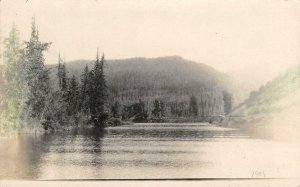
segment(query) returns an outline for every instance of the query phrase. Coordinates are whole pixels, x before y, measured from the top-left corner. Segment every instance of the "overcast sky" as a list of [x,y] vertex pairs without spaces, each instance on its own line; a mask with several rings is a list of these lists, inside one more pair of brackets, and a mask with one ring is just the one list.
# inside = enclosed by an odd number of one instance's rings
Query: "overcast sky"
[[7,36],[13,22],[17,25],[23,40],[30,38],[31,18],[35,14],[41,40],[47,42],[52,42],[51,48],[46,55],[46,63],[57,63],[57,58],[59,51],[65,56],[67,61],[79,59],[94,59],[97,47],[100,51],[104,51],[108,59],[112,59],[136,57],[154,57],[174,55],[178,55],[184,58],[207,64],[223,72],[239,72],[245,75],[253,76],[253,72],[257,75],[269,79],[288,66],[299,63],[300,55],[300,0],[254,0],[250,1],[238,0],[99,0],[27,0],[1,0],[1,35],[2,39]]

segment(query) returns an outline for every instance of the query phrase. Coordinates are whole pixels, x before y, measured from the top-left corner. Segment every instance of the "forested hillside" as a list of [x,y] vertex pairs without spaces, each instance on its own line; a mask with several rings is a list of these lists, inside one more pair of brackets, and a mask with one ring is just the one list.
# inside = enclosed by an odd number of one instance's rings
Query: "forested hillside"
[[272,81],[263,86],[258,90],[252,92],[249,98],[243,103],[234,109],[230,114],[229,122],[228,120],[226,125],[233,126],[238,126],[254,130],[256,133],[263,134],[263,136],[269,135],[286,139],[295,138],[299,138],[300,130],[299,120],[300,114],[300,65],[293,67],[280,75]]
[[[136,58],[121,60],[110,60],[106,62],[105,69],[108,84],[109,94],[109,104],[108,108],[110,109],[117,104],[119,112],[123,114],[126,107],[139,103],[145,104],[145,112],[149,116],[153,116],[153,111],[155,106],[155,102],[160,103],[163,111],[161,115],[168,117],[186,117],[191,116],[191,98],[194,97],[195,107],[193,116],[198,117],[203,119],[211,116],[224,115],[224,106],[230,106],[233,99],[231,95],[234,91],[232,81],[228,76],[206,65],[186,60],[178,56],[165,57],[148,59],[146,58]],[[94,64],[93,61],[82,60],[65,63],[69,76],[74,75],[79,79],[86,64],[90,67]],[[52,74],[54,78],[57,73],[56,68],[52,66]],[[224,104],[227,102],[231,103],[228,105]],[[156,105],[159,109],[159,104]]]
[[258,115],[258,114],[262,115],[269,114],[274,112],[278,112],[297,106],[299,106],[300,102],[300,66],[296,66],[286,71],[288,72],[283,73],[276,78],[272,81],[261,87],[259,90],[251,92],[250,97],[246,100],[231,113],[231,115],[241,115],[245,116],[252,115]]

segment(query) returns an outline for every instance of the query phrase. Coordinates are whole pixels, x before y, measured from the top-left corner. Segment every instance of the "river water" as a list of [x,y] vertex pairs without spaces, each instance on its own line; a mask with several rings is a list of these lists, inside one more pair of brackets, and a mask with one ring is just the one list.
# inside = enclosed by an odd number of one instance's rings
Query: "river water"
[[223,128],[203,123],[188,123],[184,124],[135,124],[108,128],[103,131],[77,131],[66,133],[52,133],[37,135],[23,135],[16,138],[0,139],[0,179],[143,179],[196,178],[239,178],[264,177],[268,178],[277,177],[299,177],[300,165],[300,148],[298,143],[285,142],[256,138],[243,133],[236,129]]

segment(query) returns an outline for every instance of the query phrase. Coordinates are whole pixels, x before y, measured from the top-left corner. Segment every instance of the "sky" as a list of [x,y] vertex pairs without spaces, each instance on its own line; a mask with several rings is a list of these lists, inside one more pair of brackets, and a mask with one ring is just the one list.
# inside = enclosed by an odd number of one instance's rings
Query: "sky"
[[229,72],[236,76],[263,82],[269,80],[288,67],[299,63],[300,55],[300,0],[253,0],[249,1],[239,0],[26,0],[0,0],[0,21],[1,41],[7,37],[13,23],[15,23],[20,32],[22,40],[28,40],[30,36],[31,22],[33,16],[35,16],[41,40],[45,42],[52,42],[50,49],[46,54],[46,64],[57,63],[59,51],[68,61],[82,59],[94,59],[98,47],[100,52],[104,52],[107,59],[118,59],[136,57],[155,57],[177,55],[184,58],[209,65],[222,72]]

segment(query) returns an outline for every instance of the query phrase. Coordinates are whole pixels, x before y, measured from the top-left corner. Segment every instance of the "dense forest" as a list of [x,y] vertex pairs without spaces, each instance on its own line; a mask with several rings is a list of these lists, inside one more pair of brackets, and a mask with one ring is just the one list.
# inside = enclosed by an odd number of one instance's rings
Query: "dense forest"
[[[203,121],[207,121],[214,117],[221,115],[230,111],[233,101],[232,96],[227,90],[233,91],[228,85],[229,77],[219,72],[208,66],[198,63],[186,60],[177,56],[155,58],[136,58],[121,60],[109,60],[105,65],[105,72],[107,80],[109,94],[108,103],[109,108],[113,111],[117,110],[118,115],[124,119],[132,118],[136,121],[143,121],[147,120],[156,121],[172,120]],[[94,61],[87,61],[81,60],[67,63],[66,65],[68,69],[69,76],[73,76],[80,77],[81,71],[85,66],[92,67]],[[55,67],[51,65],[52,69],[53,85],[57,85],[55,77],[57,73]],[[138,114],[132,109],[137,107],[137,111],[144,111],[144,114]],[[135,119],[136,116],[147,116],[147,119]],[[162,110],[158,116],[157,110]],[[139,109],[139,106],[144,109]],[[190,103],[196,103],[195,105]]]
[[11,130],[38,129],[42,127],[47,130],[67,129],[71,126],[91,126],[102,127],[106,125],[117,125],[124,121],[142,122],[169,121],[210,121],[215,117],[228,114],[232,109],[233,97],[230,89],[226,84],[227,76],[205,65],[185,60],[178,56],[152,59],[137,58],[125,60],[106,61],[103,53],[100,57],[97,50],[94,61],[80,61],[66,63],[58,53],[57,65],[46,66],[44,54],[52,44],[40,42],[38,29],[33,18],[30,39],[24,43],[20,42],[19,33],[14,25],[11,31],[9,37],[5,39],[5,48],[3,54],[4,63],[2,67],[1,80],[1,131]]
[[[121,119],[128,119],[132,118],[136,121],[157,120],[164,118],[169,120],[172,118],[177,120],[182,119],[203,121],[208,120],[214,116],[222,115],[231,110],[232,100],[232,95],[227,91],[228,87],[226,82],[227,76],[205,65],[185,60],[177,56],[149,59],[137,58],[122,60],[109,60],[105,65],[109,96],[107,103],[110,110],[115,112],[115,116],[123,117]],[[66,64],[69,76],[81,77],[81,69],[88,68],[93,66],[93,61],[75,61]],[[55,67],[51,65],[52,69],[53,85],[58,85],[55,76],[57,72]],[[135,118],[138,116],[147,116],[143,119]],[[144,114],[138,114],[139,111],[144,111]],[[160,114],[156,113],[160,110]]]

